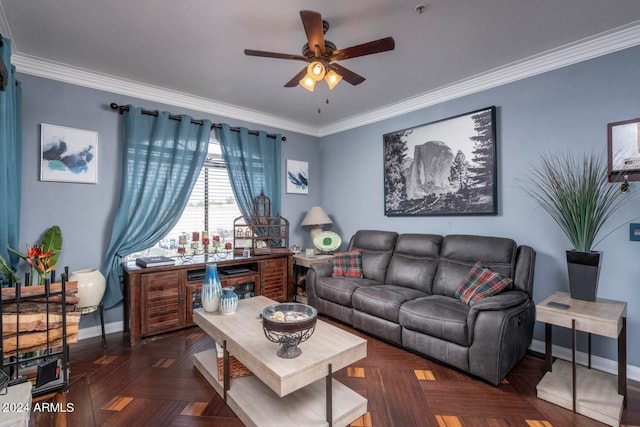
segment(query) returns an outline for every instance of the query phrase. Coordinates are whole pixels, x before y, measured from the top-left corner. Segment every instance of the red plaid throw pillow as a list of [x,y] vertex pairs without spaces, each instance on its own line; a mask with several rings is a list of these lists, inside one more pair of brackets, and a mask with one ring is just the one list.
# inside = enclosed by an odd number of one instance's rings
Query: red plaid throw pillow
[[336,252],[334,255],[332,276],[335,277],[343,276],[352,277],[363,277],[362,264],[362,251],[358,249],[347,252]]
[[505,277],[490,269],[482,266],[481,262],[477,262],[471,269],[463,281],[458,286],[455,292],[455,296],[465,304],[469,305],[483,298],[497,294],[506,288],[512,283],[512,279]]

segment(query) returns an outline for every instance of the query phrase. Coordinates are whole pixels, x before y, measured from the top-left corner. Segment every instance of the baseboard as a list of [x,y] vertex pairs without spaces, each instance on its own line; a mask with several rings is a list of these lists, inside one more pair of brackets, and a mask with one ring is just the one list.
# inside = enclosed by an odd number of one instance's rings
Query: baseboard
[[[592,356],[592,367],[599,370],[612,374],[617,375],[618,369],[617,361],[612,360],[596,356]],[[91,338],[101,336],[101,325],[96,325],[91,327],[79,329],[78,334],[78,339],[82,340]],[[572,356],[571,349],[559,346],[553,345],[552,350],[553,356],[559,359],[571,361]],[[124,331],[124,322],[122,321],[105,324],[105,333],[108,334]],[[640,381],[640,368],[632,365],[627,365],[627,377],[629,380]],[[537,340],[533,340],[529,348],[530,350],[541,354],[545,354],[545,347],[544,342]],[[586,365],[588,360],[588,353],[580,352],[576,352],[576,359],[579,364]]]
[[[78,340],[82,340],[91,338],[95,337],[99,337],[102,335],[101,326],[100,324],[93,326],[79,329],[78,334]],[[105,334],[109,334],[113,333],[122,332],[124,329],[124,321],[118,321],[105,324]]]
[[[616,360],[612,360],[592,355],[591,360],[592,368],[615,375],[618,373],[618,365]],[[565,360],[570,362],[572,359],[572,353],[570,348],[553,345],[552,348],[552,355],[559,359]],[[629,380],[640,381],[640,367],[633,366],[628,364],[627,367],[627,379]],[[529,350],[543,354],[545,354],[545,345],[543,341],[533,340]],[[576,352],[576,360],[578,364],[587,365],[588,361],[588,354],[583,352]]]

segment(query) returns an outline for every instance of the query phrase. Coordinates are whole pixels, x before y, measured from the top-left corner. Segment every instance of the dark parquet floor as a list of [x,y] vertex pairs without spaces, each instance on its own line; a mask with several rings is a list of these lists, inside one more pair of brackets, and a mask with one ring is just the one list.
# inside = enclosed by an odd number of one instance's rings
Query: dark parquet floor
[[[197,327],[145,340],[140,346],[133,348],[124,345],[120,333],[108,336],[109,348],[103,349],[99,338],[84,340],[71,346],[70,392],[44,396],[33,401],[40,408],[53,408],[32,413],[30,426],[206,426],[237,427],[243,425],[193,366],[193,354],[213,347],[215,342]],[[495,387],[434,362],[336,324],[368,340],[368,357],[336,373],[335,378],[368,398],[368,413],[352,423],[352,427],[410,427],[417,426],[457,427],[496,427],[519,426],[527,427],[604,426],[597,422],[536,398],[535,387],[544,374],[544,360],[539,355],[529,354],[521,361],[501,384]],[[640,383],[628,381],[628,406],[623,413],[622,426],[640,426]],[[66,412],[56,410],[60,408],[73,408]]]

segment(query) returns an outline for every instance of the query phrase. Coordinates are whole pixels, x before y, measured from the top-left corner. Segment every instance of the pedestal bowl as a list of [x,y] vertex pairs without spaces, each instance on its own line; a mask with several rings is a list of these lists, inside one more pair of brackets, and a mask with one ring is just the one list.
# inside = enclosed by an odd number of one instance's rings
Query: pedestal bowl
[[299,303],[280,303],[266,307],[262,313],[263,329],[266,337],[271,341],[281,345],[276,355],[288,359],[298,357],[301,353],[301,349],[297,346],[311,337],[315,329],[317,317],[317,310],[310,306]]

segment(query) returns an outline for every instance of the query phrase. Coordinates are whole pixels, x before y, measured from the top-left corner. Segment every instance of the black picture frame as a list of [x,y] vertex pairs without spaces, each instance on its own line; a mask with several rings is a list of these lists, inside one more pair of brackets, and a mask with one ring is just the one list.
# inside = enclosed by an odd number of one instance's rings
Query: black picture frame
[[640,118],[633,119],[610,123],[607,125],[608,129],[608,176],[610,182],[631,181],[640,181]]
[[384,202],[385,216],[403,216],[498,215],[497,184],[496,119],[496,106],[485,108],[411,128],[388,133],[383,136],[384,148]]

